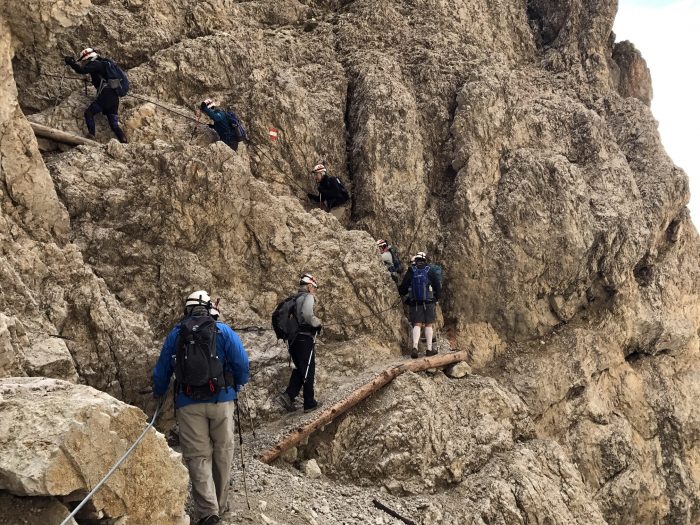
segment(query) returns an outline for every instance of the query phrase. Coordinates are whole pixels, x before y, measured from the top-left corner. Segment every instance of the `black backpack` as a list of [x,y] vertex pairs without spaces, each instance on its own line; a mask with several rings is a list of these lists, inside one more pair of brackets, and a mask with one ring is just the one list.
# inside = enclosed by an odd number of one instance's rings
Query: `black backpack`
[[107,79],[106,82],[107,86],[114,90],[119,97],[123,97],[127,95],[130,87],[128,76],[112,59],[105,59],[107,75]]
[[339,193],[342,197],[343,199],[348,200],[349,198],[349,193],[342,182],[338,177],[333,177],[335,180],[336,187]]
[[281,339],[291,344],[294,340],[299,329],[299,323],[296,314],[296,307],[297,299],[303,294],[296,294],[286,298],[278,304],[272,314],[272,326],[275,332],[277,339]]
[[248,138],[247,133],[237,116],[234,112],[230,111],[226,111],[225,114],[228,120],[229,125],[234,138],[237,142],[246,141]]
[[175,377],[180,390],[189,397],[195,400],[200,401],[211,399],[223,388],[227,387],[224,375],[224,367],[217,354],[216,347],[217,332],[216,321],[210,316],[187,317],[181,322],[176,348]]

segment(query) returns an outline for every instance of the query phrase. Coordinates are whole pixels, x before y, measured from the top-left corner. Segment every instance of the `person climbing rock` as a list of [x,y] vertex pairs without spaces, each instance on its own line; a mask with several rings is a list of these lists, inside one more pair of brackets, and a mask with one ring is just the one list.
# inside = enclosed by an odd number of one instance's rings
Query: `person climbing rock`
[[324,164],[317,164],[312,171],[316,181],[319,194],[307,193],[309,199],[323,207],[327,211],[345,204],[349,199],[349,193],[338,177],[329,176],[327,169]]
[[436,318],[436,309],[435,304],[439,301],[441,293],[441,281],[439,275],[427,262],[427,255],[423,252],[418,252],[412,259],[412,264],[407,271],[399,287],[399,293],[403,296],[408,295],[407,303],[409,308],[409,320],[412,326],[412,345],[411,358],[418,358],[418,346],[422,328],[424,328],[427,349],[426,356],[436,355],[437,351],[432,349],[433,339],[433,330],[432,326]]
[[93,49],[88,47],[81,52],[78,62],[72,57],[65,57],[64,62],[78,74],[89,74],[93,85],[97,91],[96,99],[88,106],[84,113],[84,117],[88,131],[88,137],[94,140],[96,131],[94,116],[100,113],[105,115],[112,131],[121,143],[127,143],[127,139],[119,124],[118,112],[120,100],[120,96],[124,96],[128,90],[128,80],[125,74],[112,60],[99,56]]
[[403,266],[399,257],[396,249],[385,240],[380,240],[376,243],[382,259],[393,280],[398,283]]
[[315,369],[315,354],[314,349],[316,336],[322,329],[322,321],[314,315],[315,296],[318,285],[316,280],[310,273],[306,273],[300,278],[294,313],[299,326],[296,336],[290,342],[289,351],[294,367],[286,390],[277,397],[278,402],[288,411],[294,411],[294,400],[303,388],[303,402],[304,412],[310,412],[321,406],[322,402],[316,400],[314,391]]
[[239,142],[247,140],[247,134],[243,126],[237,116],[233,111],[227,111],[219,108],[212,99],[205,99],[200,106],[200,110],[208,116],[214,122],[208,126],[215,130],[221,140],[235,151],[237,151]]
[[174,327],[166,338],[153,373],[154,397],[159,398],[166,394],[172,374],[175,373],[175,407],[182,453],[191,479],[195,524],[210,525],[220,522],[220,515],[228,511],[228,496],[231,468],[234,450],[234,403],[238,390],[249,380],[249,363],[247,354],[237,334],[225,323],[215,321],[211,316],[212,303],[207,292],[203,290],[192,293],[186,298],[184,316]]

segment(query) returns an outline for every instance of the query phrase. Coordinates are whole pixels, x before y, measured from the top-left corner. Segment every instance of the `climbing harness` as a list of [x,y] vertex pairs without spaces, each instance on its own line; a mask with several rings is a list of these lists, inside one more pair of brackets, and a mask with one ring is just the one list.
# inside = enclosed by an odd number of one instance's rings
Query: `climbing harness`
[[248,494],[246,476],[244,459],[243,450],[243,440],[241,428],[240,413],[240,409],[237,397],[235,400],[234,398],[235,406],[239,438],[240,450],[240,456],[243,478],[244,489],[247,506],[250,511],[251,509]]
[[164,397],[161,397],[151,420],[144,430],[141,434],[126,452],[109,471],[102,479],[88,494],[60,525],[67,525],[71,520],[80,510],[94,495],[128,457],[135,449],[151,427],[153,426],[159,414],[163,404]]

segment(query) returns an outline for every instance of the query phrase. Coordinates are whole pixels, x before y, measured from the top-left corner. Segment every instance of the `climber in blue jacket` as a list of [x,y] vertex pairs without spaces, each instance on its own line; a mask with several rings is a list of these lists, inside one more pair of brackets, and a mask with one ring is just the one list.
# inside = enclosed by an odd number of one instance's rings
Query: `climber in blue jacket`
[[238,143],[247,140],[247,133],[234,112],[230,111],[226,111],[218,107],[212,99],[205,99],[200,106],[200,110],[208,116],[214,122],[208,126],[215,130],[221,140],[235,151],[237,151]]
[[228,511],[228,494],[234,447],[234,425],[233,416],[238,389],[249,381],[249,361],[245,350],[238,336],[230,327],[211,316],[213,305],[207,292],[199,289],[186,298],[184,316],[174,327],[166,338],[153,373],[153,397],[160,398],[166,394],[171,376],[175,373],[177,379],[175,404],[181,447],[192,485],[195,525],[213,525],[220,522],[220,516]]

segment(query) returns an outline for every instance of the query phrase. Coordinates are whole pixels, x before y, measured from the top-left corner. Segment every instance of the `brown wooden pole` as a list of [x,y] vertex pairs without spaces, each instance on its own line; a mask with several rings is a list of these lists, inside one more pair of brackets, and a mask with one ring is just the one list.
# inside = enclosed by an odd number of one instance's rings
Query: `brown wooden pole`
[[100,143],[92,140],[59,130],[30,121],[30,124],[36,136],[37,136],[74,146],[83,145],[96,146],[100,146]]
[[269,464],[278,458],[285,451],[301,442],[316,430],[326,425],[334,419],[359,403],[370,395],[383,387],[405,371],[418,371],[441,367],[468,359],[468,351],[458,351],[414,360],[394,366],[383,371],[370,381],[320,413],[318,417],[312,421],[296,428],[273,447],[262,453],[259,460],[264,463]]

